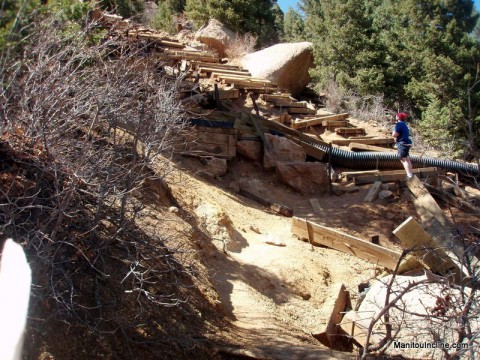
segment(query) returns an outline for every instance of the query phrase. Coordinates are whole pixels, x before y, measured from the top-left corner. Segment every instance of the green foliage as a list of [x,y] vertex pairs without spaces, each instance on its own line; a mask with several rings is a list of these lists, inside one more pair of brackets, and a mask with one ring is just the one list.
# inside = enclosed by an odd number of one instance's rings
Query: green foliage
[[[478,35],[478,14],[473,11],[473,2],[469,0],[450,1],[440,0],[302,0],[300,6],[305,14],[305,35],[314,42],[315,65],[312,74],[320,90],[333,81],[346,91],[361,95],[383,94],[388,106],[412,109],[421,120],[420,126],[429,138],[452,138],[465,139],[469,132],[478,133],[478,122],[473,121],[480,115],[480,98],[478,90],[468,91],[477,77],[476,70],[480,55]],[[467,102],[470,94],[471,103]],[[460,146],[462,142],[454,142]]]
[[173,14],[172,10],[169,5],[165,2],[158,3],[158,8],[156,13],[154,17],[150,21],[148,25],[154,29],[162,30],[172,34],[176,31],[175,25],[173,19]]
[[305,41],[305,26],[304,21],[301,15],[296,11],[290,7],[284,17],[283,35],[283,39],[288,42],[292,42]]
[[159,8],[161,3],[166,3],[171,10],[175,13],[181,13],[185,10],[186,0],[166,0],[163,2],[158,2]]
[[312,73],[319,87],[324,87],[333,79],[343,90],[350,90],[361,95],[380,93],[383,88],[383,76],[382,72],[384,65],[381,51],[375,41],[371,30],[372,22],[367,12],[367,8],[363,0],[333,0],[317,1],[309,0],[303,2],[302,7],[307,15],[306,30],[307,38],[313,39],[316,67]]
[[39,1],[35,0],[2,0],[0,7],[0,51],[4,50],[7,46],[11,46],[17,44],[28,32],[28,25],[32,18],[32,14],[40,5]]
[[270,44],[278,41],[278,29],[275,21],[275,11],[273,6],[276,4],[276,0],[187,0],[185,10],[186,17],[193,20],[196,26],[200,26],[208,22],[209,18],[215,18],[232,30],[241,34],[250,33],[258,37],[258,41],[260,45]]

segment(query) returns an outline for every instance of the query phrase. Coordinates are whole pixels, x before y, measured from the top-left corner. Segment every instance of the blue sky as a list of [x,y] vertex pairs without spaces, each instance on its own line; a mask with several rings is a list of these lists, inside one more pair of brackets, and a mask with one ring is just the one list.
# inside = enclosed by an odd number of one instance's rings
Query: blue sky
[[[277,0],[278,3],[280,7],[283,11],[285,13],[287,12],[289,7],[291,7],[297,10],[296,6],[297,4],[297,0]],[[477,9],[480,9],[480,0],[475,0],[474,2]]]

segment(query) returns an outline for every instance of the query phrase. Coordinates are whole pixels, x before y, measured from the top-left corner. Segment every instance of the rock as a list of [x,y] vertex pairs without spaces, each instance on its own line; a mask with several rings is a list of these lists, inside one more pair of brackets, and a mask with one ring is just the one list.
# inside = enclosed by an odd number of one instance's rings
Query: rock
[[239,154],[248,159],[255,161],[260,161],[262,158],[262,145],[260,142],[251,140],[241,140],[237,141],[237,147],[236,149]]
[[302,42],[298,43],[286,43],[278,44],[250,54],[245,55],[242,59],[242,66],[250,71],[253,77],[267,79],[278,85],[281,88],[286,89],[296,96],[307,86],[310,81],[309,70],[313,65],[312,43],[308,42]]
[[322,193],[326,193],[328,190],[328,186],[329,182],[327,170],[324,164],[317,162],[277,162],[277,175],[281,181],[290,186],[295,190],[303,194]]
[[389,190],[381,190],[378,194],[378,198],[382,200],[390,200],[394,198],[394,194]]
[[179,211],[179,209],[177,207],[173,206],[172,206],[168,208],[168,211],[171,213],[177,214]]
[[205,171],[213,175],[214,176],[222,176],[226,174],[228,169],[227,164],[227,159],[213,158],[209,160],[208,159],[205,169]]
[[236,39],[236,35],[233,31],[229,29],[219,21],[215,19],[210,19],[208,24],[202,27],[197,31],[195,35],[195,39],[203,43],[209,47],[217,51],[220,57],[226,57],[226,50],[230,44]]
[[232,181],[228,184],[228,188],[234,192],[235,193],[239,193],[240,191],[240,187],[238,182],[236,181]]
[[263,163],[265,170],[272,170],[276,167],[276,163],[280,161],[285,162],[304,162],[306,158],[306,154],[301,146],[286,138],[278,136],[273,135],[266,133],[265,136],[265,140],[267,144],[264,149]]

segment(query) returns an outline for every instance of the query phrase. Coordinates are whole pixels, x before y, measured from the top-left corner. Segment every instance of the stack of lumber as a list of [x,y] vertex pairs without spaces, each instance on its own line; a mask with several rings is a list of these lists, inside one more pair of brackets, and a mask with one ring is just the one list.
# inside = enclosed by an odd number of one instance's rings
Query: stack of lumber
[[386,146],[393,144],[394,142],[393,138],[388,138],[384,137],[386,138],[380,138],[348,139],[343,139],[333,140],[330,142],[334,145],[343,146],[348,146],[351,144],[350,143],[354,142],[358,144],[377,145],[388,145]]
[[287,112],[290,114],[306,114],[304,115],[312,114],[316,114],[317,110],[312,109],[308,108],[306,102],[299,102],[288,94],[277,93],[279,94],[274,94],[262,97],[262,100],[272,103],[276,107],[287,108]]
[[183,49],[187,46],[178,40],[174,38],[166,36],[160,33],[147,29],[134,29],[136,30],[131,30],[127,32],[127,36],[151,41],[163,47],[168,48],[174,48]]

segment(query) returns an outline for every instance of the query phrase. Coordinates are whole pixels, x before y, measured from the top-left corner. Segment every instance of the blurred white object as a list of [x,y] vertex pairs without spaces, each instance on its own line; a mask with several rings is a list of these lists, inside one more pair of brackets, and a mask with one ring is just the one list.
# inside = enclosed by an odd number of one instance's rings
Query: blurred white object
[[264,237],[264,242],[271,245],[280,246],[286,246],[285,242],[284,242],[278,238],[270,234],[269,234]]
[[0,268],[0,360],[20,360],[23,346],[23,338],[27,317],[30,294],[31,278],[31,271],[22,247],[9,238],[5,243],[2,254]]

